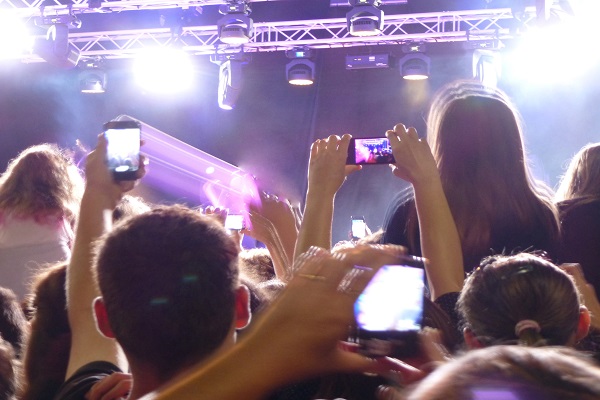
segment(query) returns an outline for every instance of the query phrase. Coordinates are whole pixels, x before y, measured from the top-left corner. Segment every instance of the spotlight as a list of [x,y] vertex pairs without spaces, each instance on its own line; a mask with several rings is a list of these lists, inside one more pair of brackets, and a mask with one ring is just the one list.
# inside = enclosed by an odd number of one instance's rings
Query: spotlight
[[381,1],[379,0],[350,0],[350,3],[354,8],[346,14],[347,24],[347,28],[350,34],[354,36],[373,36],[379,34],[383,30],[384,16],[383,11],[377,8]]
[[501,76],[501,64],[500,53],[493,50],[475,49],[473,53],[473,77],[485,85],[493,87],[497,86],[497,84]]
[[253,35],[253,20],[248,16],[251,11],[248,5],[244,2],[234,1],[228,4],[220,5],[219,12],[225,15],[217,23],[220,41],[227,44],[236,45],[241,45],[250,41],[250,39]]
[[313,84],[315,76],[315,64],[309,59],[312,55],[311,49],[307,48],[294,48],[294,49],[286,51],[286,56],[292,60],[286,65],[286,76],[289,83],[293,85],[300,85],[304,86]]
[[98,62],[92,61],[86,63],[79,75],[80,89],[81,93],[89,93],[96,94],[105,92],[106,86],[107,76],[105,71],[100,67]]
[[218,103],[220,108],[226,110],[230,110],[234,108],[240,93],[243,81],[242,72],[242,67],[243,61],[239,60],[230,59],[223,62],[220,66],[218,94]]
[[407,80],[423,80],[428,79],[429,75],[430,65],[430,58],[423,54],[417,53],[409,54],[405,56],[401,59],[399,64],[401,73],[403,78]]
[[286,66],[286,75],[289,83],[293,85],[310,85],[314,83],[314,73],[315,63],[307,59],[296,59],[289,62]]
[[68,40],[69,28],[68,24],[59,23],[50,25],[44,38],[36,38],[34,45],[34,52],[48,62],[57,66],[65,68],[72,68],[76,66],[80,57],[80,50]]

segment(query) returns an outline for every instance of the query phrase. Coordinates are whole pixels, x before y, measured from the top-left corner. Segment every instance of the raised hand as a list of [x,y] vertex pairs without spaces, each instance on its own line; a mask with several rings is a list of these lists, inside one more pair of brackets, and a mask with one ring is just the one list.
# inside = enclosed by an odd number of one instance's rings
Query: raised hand
[[403,124],[396,124],[393,129],[386,132],[386,136],[390,142],[396,163],[392,165],[392,170],[395,175],[413,184],[426,183],[433,179],[439,178],[439,174],[437,166],[428,144],[425,140],[419,139],[416,129],[412,127],[407,129]]

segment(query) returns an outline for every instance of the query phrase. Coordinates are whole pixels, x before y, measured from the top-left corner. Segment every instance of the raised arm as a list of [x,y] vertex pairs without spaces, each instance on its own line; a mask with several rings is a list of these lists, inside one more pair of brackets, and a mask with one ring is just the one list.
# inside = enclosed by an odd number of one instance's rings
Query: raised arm
[[[333,256],[322,249],[313,248],[298,258],[296,267],[297,273],[280,296],[256,322],[249,333],[233,348],[196,369],[192,369],[178,380],[143,399],[167,400],[172,399],[203,398],[215,400],[236,399],[260,399],[282,385],[325,373],[338,372],[372,372],[374,367],[374,361],[354,352],[346,351],[339,342],[347,337],[348,327],[354,319],[353,304],[380,265],[397,263],[405,250],[398,246],[361,246]],[[365,266],[358,275],[354,269],[355,264]]]
[[252,226],[242,232],[265,244],[273,260],[275,273],[280,280],[287,282],[291,277],[291,266],[294,252],[294,248],[298,235],[298,231],[296,225],[296,218],[291,204],[286,200],[281,200],[275,196],[260,192],[259,202],[253,201],[249,201],[249,216]]
[[332,135],[325,139],[315,141],[311,147],[308,175],[308,186],[305,205],[304,214],[295,248],[294,259],[307,250],[311,246],[317,246],[327,249],[331,249],[331,227],[333,216],[335,195],[349,174],[362,168],[356,165],[346,166],[347,152],[351,137],[347,134],[341,137]]
[[101,335],[96,328],[92,302],[99,294],[94,281],[92,267],[94,241],[111,228],[112,222],[112,213],[124,191],[124,187],[114,182],[105,162],[107,141],[102,134],[95,150],[88,155],[86,162],[86,185],[81,204],[80,215],[71,258],[67,270],[67,279],[66,288],[68,317],[72,335],[70,354],[66,378],[70,377],[78,368],[90,362],[102,360],[111,362],[119,366],[118,347],[116,342]]
[[430,261],[426,266],[427,276],[433,300],[444,294],[451,292],[458,292],[462,289],[464,278],[464,271],[461,245],[459,235],[443,189],[438,169],[430,149],[426,141],[419,139],[415,128],[406,129],[404,125],[398,124],[391,130],[387,131],[386,135],[390,141],[396,163],[392,166],[393,174],[409,182],[414,186],[415,200],[419,223],[422,255]]

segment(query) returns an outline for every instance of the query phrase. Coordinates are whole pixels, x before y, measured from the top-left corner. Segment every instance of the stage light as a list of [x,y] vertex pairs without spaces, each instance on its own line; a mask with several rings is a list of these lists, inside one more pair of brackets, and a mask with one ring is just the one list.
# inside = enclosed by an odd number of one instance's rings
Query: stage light
[[372,36],[380,34],[383,29],[384,17],[383,11],[376,7],[380,4],[380,0],[349,0],[350,4],[354,8],[346,14],[348,32],[354,36]]
[[251,11],[247,3],[235,1],[228,4],[221,5],[219,8],[219,12],[224,15],[217,23],[220,41],[227,44],[238,46],[249,42],[251,37],[253,36],[253,20],[248,16]]
[[0,59],[18,58],[23,54],[32,50],[33,44],[33,38],[29,33],[23,21],[14,17],[2,14],[0,17]]
[[298,85],[303,86],[310,85],[314,83],[314,77],[315,63],[307,59],[296,59],[289,62],[286,66],[286,75],[289,83],[293,85]]
[[77,64],[79,60],[81,52],[74,44],[70,43],[68,38],[69,30],[69,25],[62,23],[58,23],[49,26],[45,37],[36,39],[34,45],[34,52],[51,64],[64,68],[74,68]]
[[286,77],[289,83],[293,85],[299,85],[304,86],[313,84],[315,77],[315,64],[308,58],[312,57],[312,49],[305,47],[299,47],[286,51],[286,57],[292,60],[286,65]]
[[90,61],[85,63],[79,75],[80,89],[81,93],[97,94],[105,92],[107,79],[106,72],[100,67],[99,62],[94,61]]
[[401,59],[399,64],[402,77],[407,80],[423,80],[428,79],[429,75],[430,65],[430,59],[425,55],[421,53],[411,53],[413,54],[408,54]]
[[500,53],[494,50],[476,49],[473,53],[472,65],[473,67],[473,77],[486,86],[496,87],[501,75],[501,62]]
[[187,53],[180,49],[170,48],[157,48],[153,49],[149,49],[139,54],[134,61],[133,70],[137,83],[145,89],[152,92],[165,93],[174,93],[188,90],[193,86],[194,74],[193,64],[191,58]]
[[230,59],[223,62],[220,66],[218,93],[218,103],[220,108],[226,110],[230,110],[234,108],[240,93],[243,81],[242,68],[243,61],[234,59]]

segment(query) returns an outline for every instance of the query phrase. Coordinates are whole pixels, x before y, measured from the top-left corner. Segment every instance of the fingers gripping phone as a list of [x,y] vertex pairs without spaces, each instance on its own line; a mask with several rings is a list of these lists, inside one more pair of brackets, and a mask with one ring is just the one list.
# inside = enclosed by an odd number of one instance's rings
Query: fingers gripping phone
[[386,164],[395,163],[391,146],[388,139],[384,137],[371,137],[369,138],[352,138],[348,148],[347,165],[359,165],[382,164]]
[[387,356],[398,357],[412,356],[418,353],[418,334],[422,326],[424,297],[425,293],[425,276],[423,259],[415,257],[406,257],[400,265],[385,265],[376,273],[369,284],[357,299],[354,308],[357,327],[356,340],[362,353],[371,357]]
[[136,121],[111,121],[104,124],[103,128],[105,136],[108,142],[107,153],[107,164],[116,181],[131,180],[135,180],[140,166],[140,149],[141,125]]

